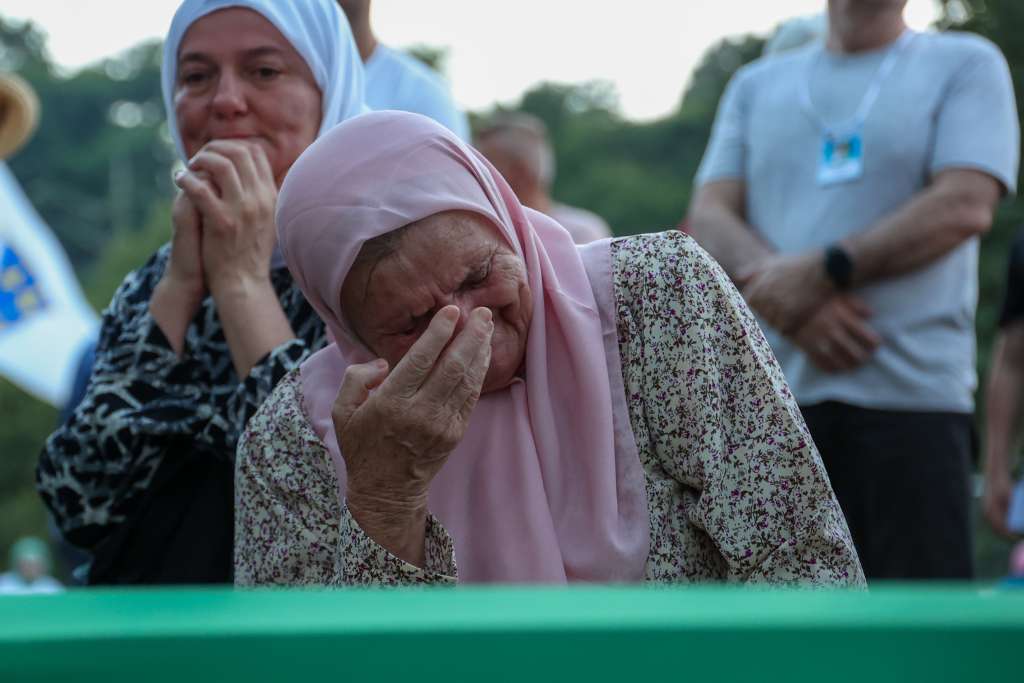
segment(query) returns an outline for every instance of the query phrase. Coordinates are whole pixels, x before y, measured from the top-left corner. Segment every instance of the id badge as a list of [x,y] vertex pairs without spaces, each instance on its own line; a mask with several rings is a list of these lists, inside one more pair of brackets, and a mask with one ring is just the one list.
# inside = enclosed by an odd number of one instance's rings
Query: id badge
[[841,134],[826,133],[823,139],[817,177],[818,185],[827,186],[856,180],[862,177],[864,169],[863,160],[863,143],[860,131],[856,131],[848,134]]

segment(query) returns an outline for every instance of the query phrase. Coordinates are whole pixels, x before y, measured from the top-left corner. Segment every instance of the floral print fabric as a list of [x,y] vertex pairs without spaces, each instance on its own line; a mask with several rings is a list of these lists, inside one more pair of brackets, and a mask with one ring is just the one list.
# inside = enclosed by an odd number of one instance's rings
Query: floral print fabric
[[[623,377],[631,424],[645,472],[651,536],[645,577],[649,582],[678,583],[715,581],[826,586],[864,586],[864,577],[847,526],[805,424],[770,349],[747,306],[719,266],[689,238],[675,231],[620,239],[612,243],[614,294]],[[338,497],[333,462],[303,414],[298,370],[286,376],[248,424],[241,441],[236,466],[235,582],[240,585],[399,585],[451,583],[457,580],[457,562],[450,537],[436,518],[428,520],[426,568],[414,567],[391,555],[361,530]]]

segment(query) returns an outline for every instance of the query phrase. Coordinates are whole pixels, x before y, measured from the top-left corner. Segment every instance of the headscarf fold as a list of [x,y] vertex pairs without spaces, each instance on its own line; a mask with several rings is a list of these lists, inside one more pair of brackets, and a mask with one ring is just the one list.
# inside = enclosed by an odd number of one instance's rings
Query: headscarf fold
[[[197,20],[215,11],[235,7],[251,9],[264,17],[274,25],[307,63],[321,92],[322,102],[322,116],[318,137],[342,121],[366,111],[364,103],[364,80],[362,64],[348,21],[334,0],[185,0],[175,13],[164,44],[162,67],[162,91],[170,136],[182,161],[188,161],[176,119],[174,99],[180,44],[189,27]],[[284,267],[279,251],[275,249],[271,268]]]
[[304,411],[334,460],[341,496],[345,490],[345,471],[330,412],[347,365],[374,358],[348,326],[340,301],[341,286],[365,241],[446,210],[472,211],[488,219],[524,262],[534,302],[525,359],[525,380],[482,395],[471,418],[465,435],[429,488],[428,505],[454,539],[460,582],[500,582],[635,581],[643,578],[649,541],[649,526],[643,473],[633,438],[617,439],[615,426],[623,424],[624,397],[613,398],[598,306],[579,252],[567,232],[551,219],[522,206],[502,177],[483,157],[437,123],[419,115],[400,112],[375,112],[347,121],[322,137],[300,156],[281,187],[277,216],[279,244],[294,278],[337,340],[301,366]]

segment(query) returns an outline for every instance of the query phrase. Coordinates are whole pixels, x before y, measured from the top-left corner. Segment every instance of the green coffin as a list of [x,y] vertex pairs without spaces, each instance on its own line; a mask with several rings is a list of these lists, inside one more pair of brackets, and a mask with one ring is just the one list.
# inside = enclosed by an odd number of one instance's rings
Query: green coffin
[[627,683],[682,681],[882,682],[887,681],[1024,681],[1024,590],[981,590],[969,588],[882,587],[869,593],[778,591],[725,588],[668,588],[480,589],[289,591],[174,590],[68,592],[62,595],[0,598],[0,681],[118,682],[281,681],[291,683],[338,681],[620,681]]

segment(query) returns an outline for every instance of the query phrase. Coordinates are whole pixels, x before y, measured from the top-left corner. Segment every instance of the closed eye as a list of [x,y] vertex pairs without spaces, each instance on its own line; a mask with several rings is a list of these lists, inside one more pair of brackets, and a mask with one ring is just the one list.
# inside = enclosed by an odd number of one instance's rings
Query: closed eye
[[490,275],[491,267],[491,259],[488,259],[484,265],[470,273],[461,285],[461,289],[472,289],[478,287],[484,283]]

